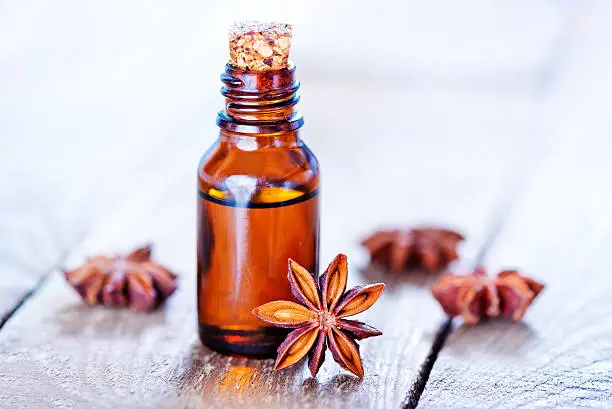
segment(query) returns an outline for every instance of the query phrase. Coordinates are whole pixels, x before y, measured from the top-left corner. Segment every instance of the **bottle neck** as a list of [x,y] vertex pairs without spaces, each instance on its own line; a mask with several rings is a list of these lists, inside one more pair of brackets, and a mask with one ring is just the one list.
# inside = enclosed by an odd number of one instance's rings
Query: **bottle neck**
[[227,130],[222,127],[220,131],[220,142],[243,151],[252,151],[268,149],[284,149],[297,147],[302,144],[299,138],[299,130],[268,133],[264,133],[250,134]]
[[220,92],[225,98],[225,110],[218,113],[217,124],[222,130],[247,134],[275,134],[295,131],[303,125],[303,118],[300,112],[295,109],[300,98],[299,91],[300,84],[295,77],[295,65],[291,64],[286,69],[266,71],[249,71],[240,69],[227,64],[225,73],[221,75],[221,79],[224,84]]

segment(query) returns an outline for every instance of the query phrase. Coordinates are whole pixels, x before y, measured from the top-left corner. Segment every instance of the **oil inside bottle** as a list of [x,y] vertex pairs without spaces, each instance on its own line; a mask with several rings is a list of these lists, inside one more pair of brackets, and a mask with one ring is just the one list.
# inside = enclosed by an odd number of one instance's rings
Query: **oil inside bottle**
[[252,315],[253,308],[273,300],[293,300],[287,277],[287,266],[289,257],[315,273],[318,267],[317,253],[319,236],[318,190],[308,192],[284,187],[269,186],[258,188],[237,180],[233,187],[231,183],[227,189],[210,188],[199,192],[198,205],[199,232],[198,243],[198,302],[199,334],[203,343],[223,353],[256,357],[266,357],[275,356],[277,347],[287,335],[288,330],[267,325]]

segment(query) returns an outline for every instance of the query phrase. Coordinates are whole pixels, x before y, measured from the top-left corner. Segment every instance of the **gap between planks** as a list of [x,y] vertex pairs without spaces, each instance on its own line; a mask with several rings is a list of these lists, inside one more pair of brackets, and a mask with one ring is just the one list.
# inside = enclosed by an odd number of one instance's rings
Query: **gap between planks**
[[52,273],[58,270],[64,263],[70,253],[81,244],[83,240],[81,240],[72,247],[66,250],[61,254],[56,263],[55,263],[44,273],[41,276],[32,288],[24,294],[16,301],[15,305],[4,314],[0,316],[0,332],[5,325],[20,309],[29,299],[35,296],[37,292],[41,289]]
[[54,271],[54,267],[42,275],[42,276],[31,289],[18,299],[14,306],[4,314],[0,318],[0,331],[4,326],[11,318],[25,303],[29,299],[40,289],[48,277],[51,272]]

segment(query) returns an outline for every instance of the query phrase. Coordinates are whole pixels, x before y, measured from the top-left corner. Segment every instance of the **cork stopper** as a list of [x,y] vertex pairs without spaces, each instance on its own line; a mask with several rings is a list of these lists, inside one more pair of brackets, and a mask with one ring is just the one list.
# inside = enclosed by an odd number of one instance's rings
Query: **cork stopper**
[[292,28],[289,24],[274,22],[245,21],[247,22],[237,22],[230,26],[229,34],[230,64],[235,67],[246,70],[257,71],[279,70],[287,67],[291,44]]

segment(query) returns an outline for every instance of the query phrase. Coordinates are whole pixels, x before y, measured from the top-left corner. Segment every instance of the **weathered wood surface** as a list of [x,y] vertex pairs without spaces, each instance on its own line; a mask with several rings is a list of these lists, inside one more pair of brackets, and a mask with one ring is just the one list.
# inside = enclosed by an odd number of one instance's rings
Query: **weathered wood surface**
[[609,74],[612,66],[612,53],[607,43],[597,41],[609,28],[609,15],[591,4],[576,19],[576,35],[568,53],[568,64],[556,79],[554,98],[548,101],[542,126],[562,141],[542,163],[541,170],[529,183],[523,196],[509,218],[484,263],[492,270],[516,265],[548,284],[521,325],[497,321],[474,328],[458,327],[449,337],[436,362],[421,400],[421,408],[446,408],[451,403],[454,408],[518,408],[529,407],[564,408],[568,407],[609,408],[612,404],[612,322],[610,318],[612,311],[612,278],[608,272],[612,261],[610,250],[612,243],[612,170],[609,114],[588,101],[609,102],[612,94],[612,81]]
[[[121,250],[150,238],[156,244],[156,257],[182,274],[181,289],[162,310],[150,315],[84,307],[56,271],[34,296],[0,330],[0,384],[0,405],[32,405],[50,399],[70,407],[115,406],[129,400],[139,407],[171,407],[179,404],[191,407],[230,407],[248,404],[252,407],[320,407],[330,405],[362,407],[398,407],[416,377],[443,317],[423,285],[428,277],[395,281],[374,268],[358,274],[366,259],[356,246],[360,236],[390,221],[446,223],[466,232],[471,239],[462,251],[468,261],[478,252],[494,219],[508,174],[502,170],[520,155],[520,138],[516,147],[495,146],[487,139],[492,129],[508,129],[508,136],[525,133],[530,125],[533,93],[514,95],[505,100],[487,93],[467,99],[473,116],[449,116],[443,127],[459,128],[475,143],[497,151],[498,172],[482,173],[479,167],[463,166],[465,158],[454,154],[466,141],[414,120],[415,129],[430,129],[418,145],[409,137],[400,140],[405,149],[396,149],[398,141],[370,137],[380,131],[376,122],[342,124],[322,112],[309,123],[305,135],[324,165],[323,238],[322,256],[325,261],[340,251],[347,251],[353,270],[352,283],[385,279],[391,283],[382,301],[362,318],[379,326],[386,335],[361,344],[367,378],[361,382],[339,370],[329,358],[316,380],[310,379],[305,367],[277,373],[272,372],[272,361],[252,361],[223,357],[200,346],[196,336],[194,296],[194,217],[193,164],[183,160],[183,150],[169,145],[163,160],[156,161],[156,172],[162,177],[160,184],[144,184],[103,223],[96,223],[84,242],[67,258],[70,265],[86,254]],[[405,90],[388,91],[362,90],[369,95],[362,111],[376,119],[389,110],[375,102],[382,97],[406,104]],[[351,89],[324,84],[310,87],[303,110],[323,104],[332,88],[334,95],[350,95]],[[380,198],[361,193],[370,186],[377,186],[379,196],[396,198],[385,202],[385,212],[372,213],[380,204]],[[417,177],[423,164],[418,158],[435,157],[429,176]],[[427,94],[414,93],[408,101],[423,110]],[[377,173],[369,172],[357,158],[375,158]],[[430,99],[429,109],[446,109],[441,99]],[[480,121],[483,108],[489,111],[488,122]],[[436,188],[429,191],[428,177],[436,181]],[[432,201],[430,197],[444,197],[443,201]],[[456,183],[467,187],[456,190]],[[158,181],[152,169],[149,175]],[[506,115],[513,111],[511,122]]]
[[[156,258],[181,273],[181,289],[162,310],[149,315],[84,307],[56,271],[0,330],[0,408],[8,407],[269,407],[399,407],[418,376],[444,317],[424,287],[432,278],[418,274],[410,278],[391,277],[374,268],[363,268],[367,261],[356,245],[360,237],[383,224],[444,223],[464,231],[469,239],[461,253],[467,267],[483,247],[515,188],[538,169],[536,165],[558,143],[549,129],[541,129],[542,100],[555,95],[550,75],[560,68],[559,47],[571,39],[567,5],[509,6],[500,11],[506,18],[493,40],[477,30],[458,39],[464,54],[447,53],[450,47],[434,46],[454,37],[457,31],[439,22],[439,36],[432,38],[427,25],[400,25],[405,37],[426,38],[434,45],[431,54],[408,47],[397,62],[413,70],[387,68],[376,62],[387,56],[366,41],[367,54],[359,47],[338,56],[338,60],[365,58],[373,64],[356,65],[349,77],[339,62],[323,73],[314,61],[337,52],[312,35],[297,53],[304,87],[303,109],[307,122],[303,135],[321,161],[323,174],[322,264],[340,251],[348,253],[353,275],[349,284],[383,280],[390,284],[380,302],[362,317],[383,329],[385,336],[361,342],[367,379],[361,382],[339,370],[329,357],[316,380],[310,379],[305,367],[274,373],[271,362],[223,357],[199,345],[195,327],[195,168],[199,157],[217,133],[212,118],[222,102],[217,96],[219,67],[211,66],[212,57],[192,54],[201,41],[188,41],[202,16],[217,28],[213,15],[195,12],[184,4],[166,16],[160,7],[128,9],[119,21],[104,8],[93,10],[103,16],[92,28],[66,21],[70,28],[91,37],[109,20],[120,25],[100,52],[123,69],[101,76],[91,56],[75,57],[79,81],[68,74],[55,81],[56,68],[38,73],[45,84],[42,90],[27,84],[28,76],[11,72],[23,95],[1,101],[17,103],[17,118],[0,109],[12,131],[1,163],[4,176],[23,172],[21,179],[6,178],[2,184],[16,195],[0,205],[11,248],[2,255],[0,275],[9,272],[18,289],[0,285],[0,313],[10,311],[41,275],[59,263],[72,265],[91,253],[122,251],[144,241],[154,241]],[[136,17],[146,29],[126,47],[141,51],[128,57],[114,53]],[[427,389],[423,406],[458,407],[452,397]],[[521,226],[539,199],[531,190],[512,218]],[[178,29],[168,38],[153,29],[162,15]],[[84,40],[59,32],[50,44],[75,45]],[[36,102],[22,111],[41,92],[57,104],[52,116],[47,113],[49,102]],[[478,55],[477,50],[494,49],[505,39],[509,52]],[[306,29],[332,30],[331,22],[321,25],[302,17]],[[449,17],[475,18],[460,6],[452,6]],[[524,238],[505,234],[502,248],[512,248]],[[417,11],[415,20],[433,13],[411,3],[405,11]],[[139,48],[150,33],[163,47]],[[397,19],[389,8],[380,7],[372,15]],[[606,364],[583,369],[598,379]],[[395,75],[399,81],[381,86],[379,75]],[[169,55],[188,66],[178,75]],[[211,44],[210,52],[222,61],[224,49]],[[498,9],[485,9],[486,15],[499,24]],[[32,226],[26,235],[19,220],[29,220]],[[21,162],[29,155],[33,167],[23,170]],[[548,302],[557,296],[550,288],[542,297]],[[25,122],[27,115],[42,118],[42,123]],[[433,384],[439,384],[440,374],[434,365]],[[513,23],[534,28],[515,31]],[[342,14],[341,20],[349,24],[354,17]],[[40,133],[54,136],[41,143]],[[148,75],[136,76],[146,64]],[[30,271],[30,281],[18,279]],[[604,382],[595,393],[601,399]],[[443,349],[440,363],[449,357]],[[464,406],[473,405],[465,394]],[[551,358],[550,368],[561,363]],[[452,348],[456,332],[446,346]]]

